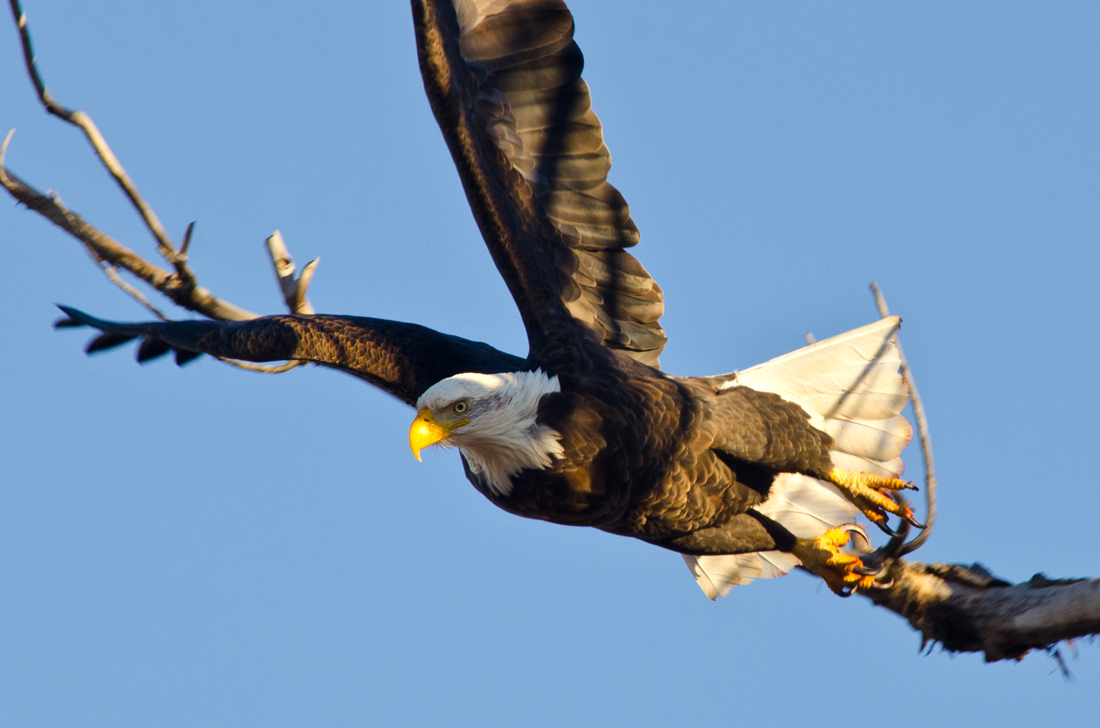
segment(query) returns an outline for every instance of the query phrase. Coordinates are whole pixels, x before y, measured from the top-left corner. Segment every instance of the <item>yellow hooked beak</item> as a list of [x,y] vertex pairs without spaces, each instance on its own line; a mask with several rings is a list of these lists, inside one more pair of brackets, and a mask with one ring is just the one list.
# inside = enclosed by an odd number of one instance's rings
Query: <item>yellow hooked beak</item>
[[425,448],[441,441],[448,437],[452,429],[468,423],[470,419],[464,419],[453,422],[437,422],[431,411],[427,408],[422,408],[412,423],[410,428],[409,437],[410,447],[417,460],[421,460],[420,451]]

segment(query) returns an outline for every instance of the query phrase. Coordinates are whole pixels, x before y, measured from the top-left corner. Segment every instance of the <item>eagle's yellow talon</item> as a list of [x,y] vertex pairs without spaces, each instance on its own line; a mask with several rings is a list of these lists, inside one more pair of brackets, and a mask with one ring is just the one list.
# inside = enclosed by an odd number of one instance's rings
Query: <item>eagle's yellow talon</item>
[[857,527],[848,525],[833,528],[815,538],[798,540],[793,551],[805,568],[823,579],[834,593],[847,595],[856,590],[873,588],[876,576],[862,574],[857,571],[865,566],[862,559],[853,554],[840,552],[839,548],[847,545],[850,541],[850,530]]
[[871,473],[850,471],[835,468],[829,473],[828,480],[838,487],[863,512],[864,516],[888,533],[894,533],[888,526],[888,514],[893,514],[917,528],[925,528],[915,518],[913,511],[897,502],[891,492],[906,489],[916,489],[912,482],[890,477],[877,475]]
[[907,481],[897,478],[877,475],[872,473],[852,471],[835,468],[829,474],[830,481],[842,488],[849,488],[883,490],[892,490],[917,489],[913,481]]

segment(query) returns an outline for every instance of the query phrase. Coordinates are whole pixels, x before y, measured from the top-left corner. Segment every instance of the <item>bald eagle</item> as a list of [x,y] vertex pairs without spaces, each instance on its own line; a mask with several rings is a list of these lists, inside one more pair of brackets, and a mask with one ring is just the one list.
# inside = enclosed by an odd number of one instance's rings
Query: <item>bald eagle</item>
[[709,377],[678,377],[660,371],[658,357],[665,344],[662,290],[630,252],[640,236],[621,193],[607,181],[611,159],[582,74],[583,56],[573,38],[573,18],[562,0],[411,0],[423,84],[485,242],[519,310],[530,345],[525,358],[410,323],[351,316],[279,314],[242,321],[108,322],[67,307],[61,326],[91,326],[101,331],[88,347],[89,354],[140,338],[139,362],[174,351],[180,365],[202,354],[244,361],[302,360],[349,372],[401,399],[417,411],[408,436],[414,456],[431,445],[459,448],[467,479],[495,505],[517,515],[629,536],[682,554],[698,583],[711,599],[748,580],[783,575],[801,563],[841,594],[875,585],[876,572],[849,542],[854,533],[867,538],[855,518],[860,514],[890,533],[889,518],[919,526],[911,511],[895,498],[903,468],[900,456],[913,431],[901,412],[908,399],[896,343],[899,318],[888,318],[741,372]]

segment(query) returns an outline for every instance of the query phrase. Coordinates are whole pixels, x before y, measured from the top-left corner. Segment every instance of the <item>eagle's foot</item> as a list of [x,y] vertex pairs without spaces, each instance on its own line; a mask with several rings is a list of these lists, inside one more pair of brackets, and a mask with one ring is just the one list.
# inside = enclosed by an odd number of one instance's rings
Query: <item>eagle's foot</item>
[[827,531],[816,538],[798,539],[792,552],[801,560],[802,566],[824,580],[832,591],[841,596],[850,596],[858,589],[869,590],[877,585],[876,579],[881,575],[881,569],[871,569],[866,566],[861,558],[853,553],[840,551],[841,548],[848,545],[854,532],[863,541],[869,543],[867,536],[861,527],[855,524],[843,524]]
[[916,490],[916,486],[910,481],[863,472],[850,471],[834,468],[829,474],[828,480],[842,490],[846,495],[863,513],[867,518],[881,529],[892,536],[897,535],[888,525],[888,514],[895,514],[913,526],[924,529],[923,525],[916,520],[912,510],[896,501],[891,492],[906,489]]

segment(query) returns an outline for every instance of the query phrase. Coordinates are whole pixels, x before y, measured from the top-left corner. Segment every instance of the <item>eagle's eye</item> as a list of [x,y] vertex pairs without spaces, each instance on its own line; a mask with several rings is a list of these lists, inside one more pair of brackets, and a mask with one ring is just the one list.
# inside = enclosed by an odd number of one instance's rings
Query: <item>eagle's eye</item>
[[469,408],[469,404],[464,399],[455,403],[452,408],[454,413],[459,414],[463,414],[467,412]]

